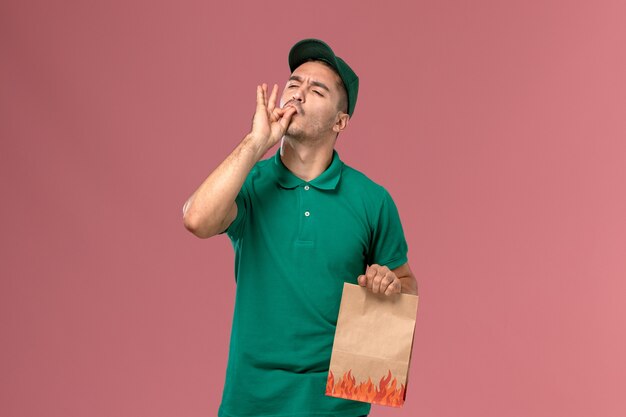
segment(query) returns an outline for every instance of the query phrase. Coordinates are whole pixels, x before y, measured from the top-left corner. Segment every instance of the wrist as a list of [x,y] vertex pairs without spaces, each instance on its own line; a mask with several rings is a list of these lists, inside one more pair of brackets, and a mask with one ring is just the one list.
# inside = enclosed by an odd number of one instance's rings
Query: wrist
[[272,147],[267,145],[267,138],[260,138],[256,136],[251,132],[247,134],[244,138],[242,142],[243,148],[252,153],[254,157],[257,161],[261,159],[265,153]]

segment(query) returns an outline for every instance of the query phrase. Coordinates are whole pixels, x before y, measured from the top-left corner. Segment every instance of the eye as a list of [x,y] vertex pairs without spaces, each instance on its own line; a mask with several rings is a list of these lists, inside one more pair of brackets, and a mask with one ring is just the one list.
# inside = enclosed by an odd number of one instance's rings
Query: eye
[[316,90],[312,90],[315,91],[313,92],[322,97],[323,97],[323,94]]
[[288,84],[287,88],[293,88],[298,86],[294,84],[293,84],[289,85]]

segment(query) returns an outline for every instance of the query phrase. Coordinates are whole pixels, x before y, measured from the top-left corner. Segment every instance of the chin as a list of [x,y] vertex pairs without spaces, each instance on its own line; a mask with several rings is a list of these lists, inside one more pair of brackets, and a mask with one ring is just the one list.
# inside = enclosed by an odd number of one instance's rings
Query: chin
[[285,135],[295,139],[301,139],[305,136],[303,131],[296,126],[290,125],[287,129],[285,133]]

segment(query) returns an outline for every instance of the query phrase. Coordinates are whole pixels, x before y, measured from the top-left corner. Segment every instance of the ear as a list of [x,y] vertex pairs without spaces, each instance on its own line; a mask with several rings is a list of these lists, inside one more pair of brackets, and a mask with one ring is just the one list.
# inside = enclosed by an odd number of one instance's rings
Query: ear
[[347,113],[339,112],[335,123],[332,130],[338,133],[342,132],[348,125],[350,116]]

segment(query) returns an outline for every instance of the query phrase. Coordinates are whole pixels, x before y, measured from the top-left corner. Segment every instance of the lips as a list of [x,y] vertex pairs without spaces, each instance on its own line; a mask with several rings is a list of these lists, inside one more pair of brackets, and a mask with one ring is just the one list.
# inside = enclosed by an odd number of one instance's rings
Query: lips
[[282,107],[285,108],[289,106],[290,106],[295,108],[298,114],[302,114],[303,113],[302,108],[300,104],[297,100],[290,100]]

